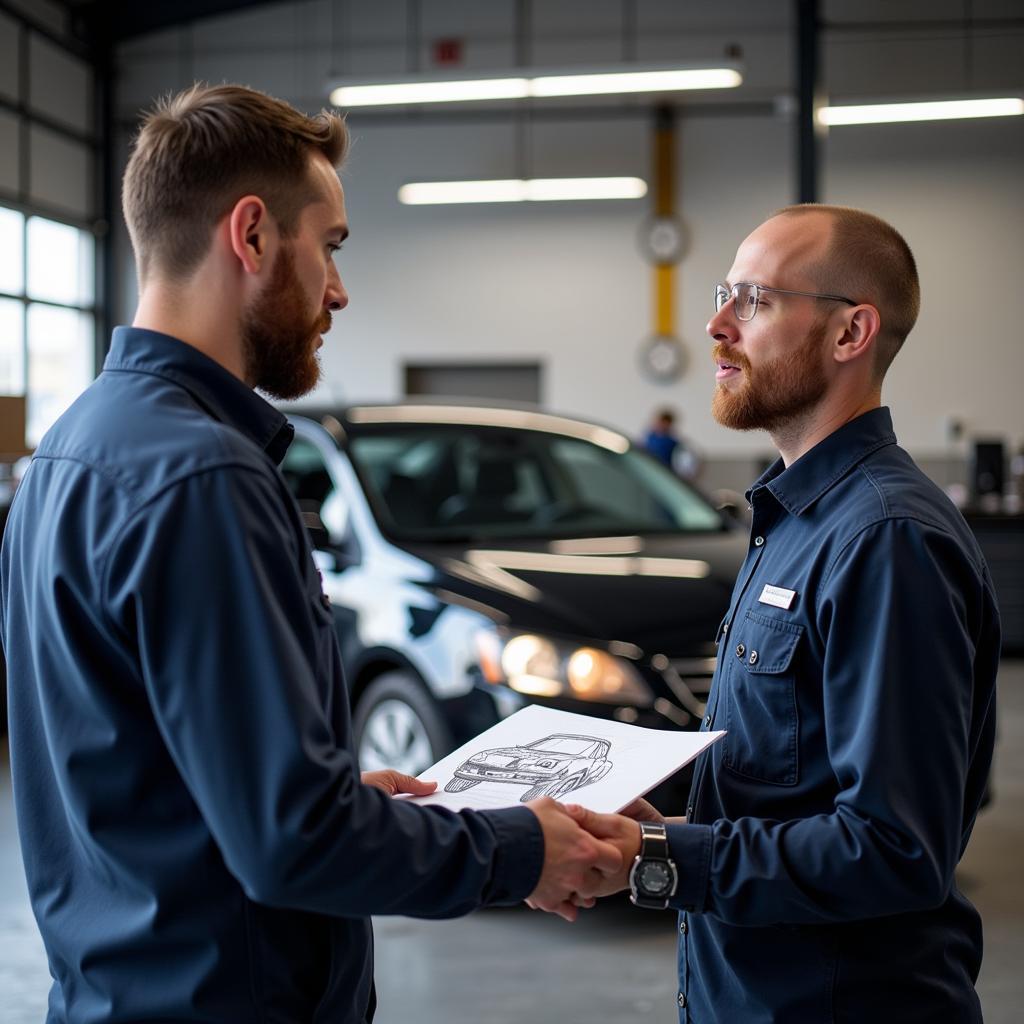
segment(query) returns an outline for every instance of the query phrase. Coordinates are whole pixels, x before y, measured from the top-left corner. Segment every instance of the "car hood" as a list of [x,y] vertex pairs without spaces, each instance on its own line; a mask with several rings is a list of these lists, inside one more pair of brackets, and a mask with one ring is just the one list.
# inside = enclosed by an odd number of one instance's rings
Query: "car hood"
[[494,767],[514,767],[526,764],[534,764],[540,761],[547,761],[560,764],[573,760],[574,755],[563,753],[556,753],[534,750],[525,750],[521,748],[504,748],[485,751],[473,757],[472,762],[478,764],[484,764]]
[[479,546],[451,544],[402,544],[406,550],[434,566],[437,574],[431,586],[447,600],[464,601],[514,628],[602,642],[620,641],[636,645],[648,654],[662,653],[670,657],[713,654],[716,629],[727,610],[732,587],[747,547],[746,534],[739,529],[710,534],[675,534],[662,536],[503,542]]
[[475,761],[490,756],[513,758],[521,758],[537,754],[537,750],[527,750],[521,747],[511,747],[509,748],[495,748],[483,751],[474,756]]

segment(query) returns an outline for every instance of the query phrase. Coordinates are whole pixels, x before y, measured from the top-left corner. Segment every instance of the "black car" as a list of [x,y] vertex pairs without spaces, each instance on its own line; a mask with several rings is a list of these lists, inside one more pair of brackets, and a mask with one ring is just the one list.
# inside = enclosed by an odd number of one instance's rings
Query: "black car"
[[334,617],[353,705],[360,763],[364,770],[391,766],[416,775],[446,753],[529,702],[650,727],[695,729],[701,720],[715,662],[715,637],[746,547],[746,532],[616,430],[522,408],[407,403],[325,410],[303,409],[290,417],[297,434],[281,468],[303,512]]

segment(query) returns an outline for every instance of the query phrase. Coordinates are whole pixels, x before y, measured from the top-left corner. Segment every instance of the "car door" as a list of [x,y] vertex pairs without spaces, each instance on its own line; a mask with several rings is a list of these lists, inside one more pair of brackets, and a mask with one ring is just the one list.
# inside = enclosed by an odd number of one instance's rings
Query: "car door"
[[[280,467],[289,488],[299,507],[314,549],[314,560],[325,583],[356,566],[360,559],[360,545],[351,514],[353,497],[341,475],[332,464],[337,455],[331,440],[318,438],[315,431],[296,424],[296,435]],[[331,609],[344,663],[350,664],[354,645],[358,643],[358,613],[354,606],[332,602]],[[326,585],[325,590],[329,593],[333,588]]]

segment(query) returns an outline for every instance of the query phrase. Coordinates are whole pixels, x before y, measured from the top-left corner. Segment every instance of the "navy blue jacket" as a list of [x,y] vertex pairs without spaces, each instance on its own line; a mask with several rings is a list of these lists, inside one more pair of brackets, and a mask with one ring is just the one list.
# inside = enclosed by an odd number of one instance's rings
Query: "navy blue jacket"
[[477,814],[411,806],[361,784],[353,754],[349,707],[336,641],[300,515],[277,468],[292,436],[284,417],[228,372],[178,339],[119,327],[103,372],[44,438],[16,495],[0,555],[0,620],[9,673],[11,758],[16,809],[29,890],[55,980],[50,998],[49,1024],[173,1021],[360,1024],[373,1016],[371,913],[445,918],[485,904],[522,900],[537,883],[544,845],[537,821],[527,808]]
[[697,763],[686,824],[670,827],[670,844],[680,871],[680,1019],[696,1024],[720,1021],[736,1024],[981,1021],[975,988],[983,948],[980,916],[956,887],[954,873],[969,838],[988,778],[994,739],[999,627],[991,580],[978,546],[959,512],[896,444],[888,409],[868,412],[833,433],[788,468],[776,461],[749,492],[753,515],[749,549],[719,634],[719,660],[703,728],[729,730]]

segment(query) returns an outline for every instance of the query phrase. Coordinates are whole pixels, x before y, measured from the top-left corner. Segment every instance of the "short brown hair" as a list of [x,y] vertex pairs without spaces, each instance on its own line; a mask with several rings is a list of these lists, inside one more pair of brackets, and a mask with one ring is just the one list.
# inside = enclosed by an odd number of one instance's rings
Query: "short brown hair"
[[335,166],[341,164],[348,147],[348,133],[343,118],[326,110],[310,118],[285,102],[239,85],[208,86],[200,83],[178,94],[165,96],[145,116],[125,172],[123,187],[123,207],[142,281],[154,268],[178,281],[193,272],[208,251],[214,227],[241,197],[251,193],[261,197],[286,235],[294,231],[301,208],[318,198],[308,172],[311,153],[319,151]]
[[878,308],[881,319],[875,362],[876,377],[881,380],[917,320],[920,306],[920,287],[916,263],[910,247],[900,233],[885,220],[864,211],[848,207],[809,203],[783,207],[772,216],[787,216],[818,212],[826,214],[831,219],[832,231],[825,260],[819,266],[808,268],[816,287],[823,292],[843,295],[858,302],[870,303]]

